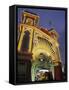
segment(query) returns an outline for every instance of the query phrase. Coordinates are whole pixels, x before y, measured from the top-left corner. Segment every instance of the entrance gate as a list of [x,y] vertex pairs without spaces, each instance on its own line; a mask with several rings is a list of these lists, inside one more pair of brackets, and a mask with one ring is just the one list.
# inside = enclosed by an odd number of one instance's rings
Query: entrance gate
[[47,56],[42,53],[40,53],[37,57],[35,61],[32,62],[32,70],[31,68],[32,81],[37,81],[48,80],[52,80],[53,78],[52,70],[51,69],[53,66],[52,62],[51,57]]

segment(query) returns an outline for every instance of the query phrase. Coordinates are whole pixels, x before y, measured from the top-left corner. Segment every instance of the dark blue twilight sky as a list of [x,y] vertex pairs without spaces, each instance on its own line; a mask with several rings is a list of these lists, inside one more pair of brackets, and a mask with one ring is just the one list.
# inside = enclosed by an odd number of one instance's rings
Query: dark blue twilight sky
[[61,58],[63,65],[65,62],[65,11],[59,10],[55,10],[41,9],[36,9],[32,8],[34,9],[28,8],[18,8],[18,23],[20,23],[21,19],[21,15],[23,11],[24,13],[24,10],[29,11],[38,15],[39,15],[40,19],[39,22],[39,26],[43,27],[44,28],[50,29],[50,28],[54,27],[57,32],[58,32],[59,36],[60,50]]

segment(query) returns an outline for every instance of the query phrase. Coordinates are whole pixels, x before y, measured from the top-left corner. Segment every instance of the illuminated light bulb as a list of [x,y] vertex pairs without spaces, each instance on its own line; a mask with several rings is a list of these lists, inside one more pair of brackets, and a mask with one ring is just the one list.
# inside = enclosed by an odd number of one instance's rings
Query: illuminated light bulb
[[40,61],[43,61],[43,59],[40,59]]

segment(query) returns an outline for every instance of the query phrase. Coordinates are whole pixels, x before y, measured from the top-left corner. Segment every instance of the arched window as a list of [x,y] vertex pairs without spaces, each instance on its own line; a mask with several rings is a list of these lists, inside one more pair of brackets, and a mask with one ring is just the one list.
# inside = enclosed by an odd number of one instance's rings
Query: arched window
[[24,34],[24,36],[22,42],[22,48],[21,46],[22,51],[28,51],[29,47],[30,34],[29,31],[25,31]]

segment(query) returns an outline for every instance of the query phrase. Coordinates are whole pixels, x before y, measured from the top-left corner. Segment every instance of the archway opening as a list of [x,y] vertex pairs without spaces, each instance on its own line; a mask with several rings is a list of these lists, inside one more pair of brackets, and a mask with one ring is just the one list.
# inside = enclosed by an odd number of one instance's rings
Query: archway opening
[[24,34],[24,36],[22,42],[22,47],[21,45],[22,51],[28,51],[29,47],[30,34],[30,32],[29,31],[25,31]]
[[53,68],[52,60],[51,56],[45,55],[44,53],[40,53],[36,58],[37,59],[32,62],[32,67],[31,71],[32,81],[40,81],[53,80],[53,74],[51,68]]

